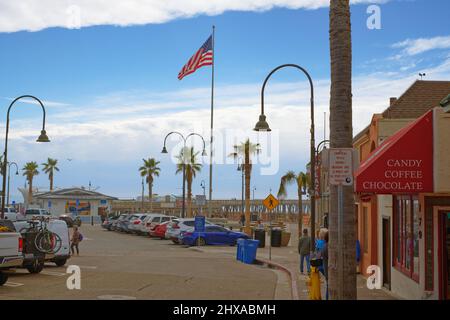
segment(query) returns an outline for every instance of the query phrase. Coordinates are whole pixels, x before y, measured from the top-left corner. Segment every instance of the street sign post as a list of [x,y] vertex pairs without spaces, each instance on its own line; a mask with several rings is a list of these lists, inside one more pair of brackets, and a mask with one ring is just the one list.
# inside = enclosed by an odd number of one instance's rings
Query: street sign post
[[263,201],[263,205],[270,211],[274,209],[274,208],[278,206],[279,202],[280,201],[271,194],[269,194],[269,196],[264,200]]
[[[201,233],[205,232],[205,227],[206,221],[205,216],[198,215],[195,217],[194,226],[194,231],[197,233]],[[199,245],[199,243],[200,235],[197,239],[197,245]]]
[[339,291],[339,295],[338,299],[342,299],[343,295],[344,267],[343,266],[344,255],[343,235],[344,206],[343,193],[343,186],[352,186],[354,180],[353,176],[354,168],[354,160],[353,158],[354,150],[350,148],[333,148],[329,150],[329,181],[330,185],[337,186],[338,190],[338,243],[339,251],[338,268],[339,284],[340,282]]
[[270,233],[269,252],[269,260],[271,260],[271,250],[272,244],[271,246],[272,234],[272,213],[271,215],[272,210],[278,206],[280,201],[271,194],[269,194],[269,196],[265,199],[263,200],[263,204],[267,209],[269,212],[269,225]]

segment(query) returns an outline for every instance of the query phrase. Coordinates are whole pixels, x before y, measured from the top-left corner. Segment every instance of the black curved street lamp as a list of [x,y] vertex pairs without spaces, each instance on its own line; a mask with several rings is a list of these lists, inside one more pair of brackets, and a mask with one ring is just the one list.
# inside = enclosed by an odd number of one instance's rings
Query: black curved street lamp
[[9,162],[8,165],[8,174],[7,191],[7,201],[6,199],[7,206],[9,206],[10,194],[10,173],[11,167],[13,164],[16,168],[16,172],[15,175],[19,175],[18,168],[18,167],[17,163],[13,162]]
[[[183,141],[183,147],[184,145],[183,151],[183,153],[186,148],[186,143],[189,138],[195,136],[197,136],[201,138],[203,142],[203,147],[202,156],[206,156],[206,148],[205,150],[206,144],[204,139],[200,134],[196,133],[191,133],[184,137],[184,135],[176,131],[173,131],[169,133],[165,136],[163,148],[161,152],[161,153],[166,154],[168,153],[166,146],[166,143],[167,139],[170,135],[175,134],[181,137]],[[182,195],[182,218],[186,217],[185,216],[185,166],[186,166],[184,154],[182,160],[183,175],[182,190],[183,188]]]
[[[310,98],[311,120],[311,125],[310,132],[311,136],[310,143],[310,152],[311,174],[311,190],[313,190],[310,197],[311,217],[311,251],[314,251],[315,239],[315,202],[313,197],[315,188],[315,155],[316,151],[315,144],[315,136],[314,113],[314,87],[312,79],[310,75],[307,70],[300,66],[295,64],[284,64],[277,67],[270,72],[264,81],[261,92],[261,114],[257,123],[254,129],[255,131],[270,132],[271,130],[266,120],[266,117],[264,113],[264,93],[266,85],[270,77],[277,71],[283,68],[290,67],[296,68],[305,74],[308,79],[310,86]],[[303,230],[299,230],[300,234]]]
[[13,105],[19,100],[25,98],[29,98],[37,101],[41,107],[43,112],[43,116],[42,129],[40,135],[36,141],[39,142],[50,142],[50,141],[46,133],[45,126],[46,113],[45,108],[42,102],[37,97],[30,95],[23,95],[18,97],[12,101],[8,109],[7,114],[6,129],[5,142],[5,146],[3,160],[3,166],[2,170],[3,174],[2,189],[2,197],[1,212],[0,214],[2,219],[4,218],[5,200],[6,177],[7,163],[8,163],[7,158],[8,145],[9,125],[10,112]]

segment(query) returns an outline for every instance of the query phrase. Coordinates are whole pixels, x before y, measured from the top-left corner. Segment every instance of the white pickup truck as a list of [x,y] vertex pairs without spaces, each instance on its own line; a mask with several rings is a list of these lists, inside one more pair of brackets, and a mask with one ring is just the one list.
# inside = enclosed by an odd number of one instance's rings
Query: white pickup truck
[[23,245],[22,238],[20,233],[15,232],[15,229],[11,221],[5,220],[0,220],[0,287],[7,282],[8,276],[3,271],[13,268],[20,267],[23,262],[23,258],[22,251]]

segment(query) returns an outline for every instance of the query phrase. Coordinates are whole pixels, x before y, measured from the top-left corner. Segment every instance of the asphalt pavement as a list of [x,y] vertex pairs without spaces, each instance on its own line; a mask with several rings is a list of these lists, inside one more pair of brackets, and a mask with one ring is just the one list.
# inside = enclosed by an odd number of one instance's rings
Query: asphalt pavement
[[[57,267],[51,263],[46,264],[46,268],[39,274],[30,274],[24,269],[18,269],[10,275],[9,281],[0,290],[0,299],[176,299],[190,299],[194,300],[211,299],[231,300],[290,299],[283,274],[255,265],[247,265],[236,261],[233,254],[236,248],[224,247],[215,247],[208,250],[199,250],[176,245],[167,240],[152,239],[145,237],[106,231],[97,226],[84,225],[80,228],[85,238],[80,245],[80,256],[73,256],[64,267]],[[81,289],[68,290],[66,282],[70,274],[66,273],[68,265],[78,265],[81,271]]]

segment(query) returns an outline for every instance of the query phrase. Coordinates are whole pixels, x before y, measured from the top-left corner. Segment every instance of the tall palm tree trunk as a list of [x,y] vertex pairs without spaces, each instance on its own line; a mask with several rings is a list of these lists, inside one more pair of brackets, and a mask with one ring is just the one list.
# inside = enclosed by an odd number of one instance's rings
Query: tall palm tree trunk
[[[330,42],[331,76],[330,123],[331,148],[352,148],[352,59],[351,36],[350,5],[348,0],[330,0]],[[354,206],[354,196],[352,187],[343,187],[343,234],[343,248],[338,248],[338,194],[336,186],[331,186],[331,205],[329,217],[329,264],[328,271],[330,295],[331,299],[347,299],[352,300],[357,298],[356,289],[356,230]],[[343,282],[339,280],[337,264],[342,249]],[[342,296],[338,295],[341,288]]]
[[189,172],[187,174],[187,212],[188,218],[192,218],[193,214],[192,216],[192,174],[193,173]]
[[303,215],[302,196],[302,192],[301,187],[299,187],[298,192],[298,235],[299,237],[302,235],[303,221]]
[[148,177],[148,184],[149,194],[150,210],[151,214],[153,211],[153,207],[152,194],[153,178],[150,174]]
[[33,183],[32,179],[30,179],[28,180],[29,184],[28,197],[28,204],[30,205],[32,202],[32,189]]
[[50,182],[50,191],[53,191],[53,172],[51,172],[49,176]]
[[251,175],[251,171],[250,156],[249,147],[250,146],[246,145],[245,150],[245,166],[244,164],[245,172],[245,232],[249,235],[251,235],[250,224],[251,217],[250,210],[250,191]]

